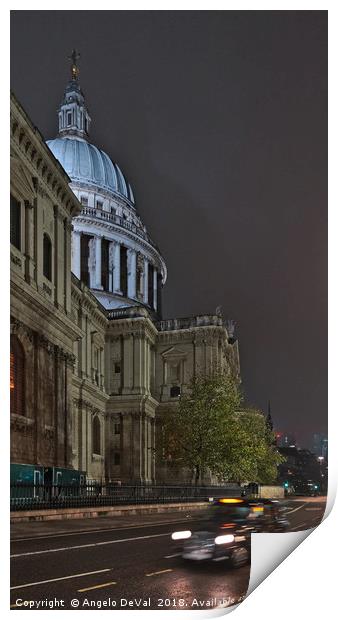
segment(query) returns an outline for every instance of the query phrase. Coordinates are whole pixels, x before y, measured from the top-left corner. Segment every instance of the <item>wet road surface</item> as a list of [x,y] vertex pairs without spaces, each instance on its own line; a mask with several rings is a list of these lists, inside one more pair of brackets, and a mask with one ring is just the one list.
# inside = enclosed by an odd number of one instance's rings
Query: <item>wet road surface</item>
[[[206,609],[238,603],[246,595],[250,574],[250,565],[237,569],[231,569],[226,562],[187,564],[174,552],[169,535],[176,529],[187,529],[188,523],[195,529],[202,515],[194,511],[186,515],[181,513],[114,518],[87,519],[80,522],[38,522],[17,524],[12,527],[11,556],[11,608],[16,609],[182,609]],[[284,512],[290,523],[290,532],[315,527],[320,523],[325,509],[325,498],[298,498],[284,503]]]

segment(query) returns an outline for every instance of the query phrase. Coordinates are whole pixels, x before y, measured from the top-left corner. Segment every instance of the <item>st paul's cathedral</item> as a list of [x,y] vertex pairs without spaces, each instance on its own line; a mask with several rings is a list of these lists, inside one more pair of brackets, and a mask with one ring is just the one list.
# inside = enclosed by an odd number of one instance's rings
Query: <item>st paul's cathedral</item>
[[232,322],[224,320],[221,313],[163,320],[161,294],[167,278],[166,264],[159,249],[150,236],[138,213],[133,191],[121,169],[107,154],[89,141],[91,119],[79,81],[77,55],[73,51],[70,77],[58,113],[58,136],[46,142],[13,94],[11,98],[11,225],[10,229],[11,275],[11,352],[10,365],[11,463],[84,472],[89,479],[117,482],[170,482],[191,479],[191,472],[180,470],[155,449],[165,416],[176,407],[192,376],[198,373],[208,374],[215,366],[239,378],[239,353]]

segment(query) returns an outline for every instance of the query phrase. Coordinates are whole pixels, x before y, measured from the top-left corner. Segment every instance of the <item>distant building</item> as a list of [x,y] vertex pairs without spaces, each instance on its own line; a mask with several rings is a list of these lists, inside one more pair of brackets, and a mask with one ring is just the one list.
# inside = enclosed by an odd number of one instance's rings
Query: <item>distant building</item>
[[327,461],[328,455],[328,439],[326,435],[322,433],[318,433],[313,435],[313,439],[312,448],[313,453],[317,455],[317,457],[323,457],[325,461]]
[[286,460],[278,466],[278,477],[280,482],[283,483],[287,482],[288,484],[297,488],[298,485],[306,481],[313,481],[316,483],[323,489],[325,486],[323,478],[325,478],[319,461],[315,454],[308,450],[303,449],[299,449],[295,447],[279,447],[279,452]]
[[297,439],[294,433],[292,433],[276,431],[276,443],[277,447],[297,447]]

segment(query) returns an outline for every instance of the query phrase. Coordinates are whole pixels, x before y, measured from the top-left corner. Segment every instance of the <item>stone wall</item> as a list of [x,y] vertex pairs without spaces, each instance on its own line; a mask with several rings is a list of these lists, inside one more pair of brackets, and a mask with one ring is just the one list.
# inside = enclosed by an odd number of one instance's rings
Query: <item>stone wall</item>
[[[11,195],[16,202],[19,215],[17,223],[19,234],[11,247],[11,335],[18,341],[23,353],[23,377],[20,381],[23,402],[21,415],[11,411],[11,462],[72,467],[71,447],[72,395],[73,342],[79,334],[70,317],[70,283],[71,217],[79,212],[80,206],[68,185],[69,178],[53,158],[39,133],[13,96],[11,102]],[[48,264],[50,268],[47,278],[44,266],[44,238],[46,234],[51,244]],[[10,352],[15,366],[14,353]],[[17,389],[13,381],[12,390]]]
[[[180,395],[186,393],[190,379],[198,374],[207,375],[216,370],[226,373],[231,373],[234,377],[239,378],[239,359],[237,342],[229,338],[228,332],[221,318],[217,315],[207,315],[188,319],[175,319],[168,321],[161,321],[157,339],[156,354],[156,379],[155,392],[159,401],[159,405],[156,411],[156,429],[157,443],[160,444],[164,420],[179,403]],[[183,468],[170,459],[165,459],[158,449],[156,455],[156,482],[173,482],[181,481],[190,484],[193,480],[193,472],[187,468]],[[211,475],[209,471],[205,471],[202,482],[208,484],[216,481]]]

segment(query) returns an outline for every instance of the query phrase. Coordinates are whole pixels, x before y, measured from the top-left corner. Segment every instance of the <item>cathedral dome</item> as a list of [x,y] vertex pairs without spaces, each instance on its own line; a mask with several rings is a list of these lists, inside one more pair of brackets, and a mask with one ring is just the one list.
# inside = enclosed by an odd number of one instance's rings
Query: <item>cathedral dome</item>
[[136,209],[134,197],[131,187],[117,164],[102,150],[89,142],[91,119],[79,81],[78,54],[74,49],[71,55],[71,78],[66,87],[58,112],[59,131],[56,138],[47,141],[47,145],[68,175],[71,181],[70,186],[82,206],[81,212],[72,219],[72,270],[76,278],[86,285],[105,308],[110,311],[133,307],[145,307],[157,316],[161,316],[161,291],[166,279],[167,269],[159,250],[150,237]]
[[134,196],[131,188],[117,164],[112,162],[108,155],[103,151],[82,138],[73,136],[69,137],[60,137],[46,142],[51,151],[73,181],[93,185],[101,189],[105,189],[121,195],[134,205]]

